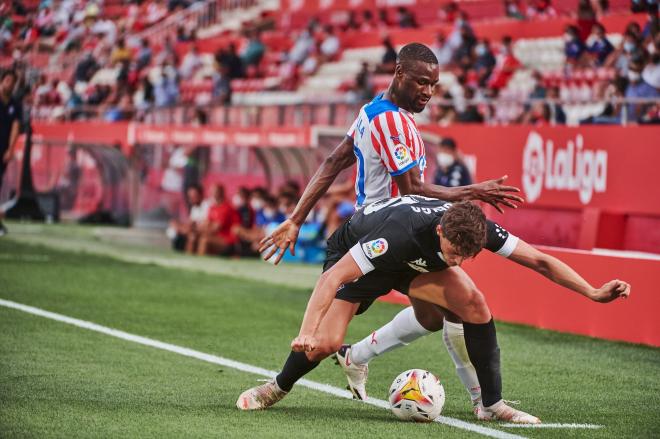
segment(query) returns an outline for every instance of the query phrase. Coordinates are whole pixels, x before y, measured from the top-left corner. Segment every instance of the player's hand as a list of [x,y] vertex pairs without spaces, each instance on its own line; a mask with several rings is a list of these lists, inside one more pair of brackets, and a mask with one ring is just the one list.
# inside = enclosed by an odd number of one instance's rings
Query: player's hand
[[300,335],[294,339],[291,343],[291,347],[292,351],[297,352],[310,352],[317,348],[319,343],[315,337],[308,335]]
[[291,254],[295,256],[295,246],[298,236],[300,227],[291,220],[287,219],[274,230],[271,234],[260,241],[259,253],[262,253],[263,259],[267,261],[271,259],[278,249],[280,250],[273,262],[276,266],[280,262],[287,248],[288,248]]
[[631,285],[621,280],[613,280],[603,285],[601,288],[595,290],[590,296],[591,299],[597,302],[604,303],[608,303],[620,297],[626,299],[630,295]]
[[472,199],[482,201],[491,205],[501,213],[505,213],[500,205],[516,209],[517,205],[513,202],[524,203],[524,198],[514,194],[520,192],[520,188],[501,184],[509,177],[506,175],[498,179],[485,181],[471,186],[472,193],[471,195]]

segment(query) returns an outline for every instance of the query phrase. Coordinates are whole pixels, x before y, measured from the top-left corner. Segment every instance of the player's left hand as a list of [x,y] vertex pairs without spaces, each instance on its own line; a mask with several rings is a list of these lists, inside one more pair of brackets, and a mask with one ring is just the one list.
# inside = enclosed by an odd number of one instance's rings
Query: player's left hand
[[298,335],[291,343],[291,347],[292,351],[297,352],[310,352],[317,348],[319,343],[317,339],[313,336],[309,335]]
[[608,282],[598,289],[593,292],[590,297],[594,301],[602,303],[608,303],[620,297],[626,299],[630,294],[631,286],[626,282],[617,279]]

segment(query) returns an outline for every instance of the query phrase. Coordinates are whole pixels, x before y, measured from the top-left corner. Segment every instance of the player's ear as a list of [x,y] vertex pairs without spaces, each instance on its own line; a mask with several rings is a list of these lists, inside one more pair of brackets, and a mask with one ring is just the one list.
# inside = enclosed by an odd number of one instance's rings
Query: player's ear
[[442,227],[439,223],[436,227],[436,234],[440,237],[444,236],[443,235],[442,231]]
[[395,69],[395,76],[400,79],[403,76],[404,72],[403,66],[401,63],[397,63]]

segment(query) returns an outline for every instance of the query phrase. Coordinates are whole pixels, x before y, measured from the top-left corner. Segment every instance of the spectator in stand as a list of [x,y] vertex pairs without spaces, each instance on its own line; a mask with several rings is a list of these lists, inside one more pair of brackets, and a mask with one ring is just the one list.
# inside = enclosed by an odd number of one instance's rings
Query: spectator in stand
[[184,26],[182,25],[181,25],[177,27],[176,34],[176,41],[179,43],[184,43],[194,41],[194,39],[191,34],[191,32],[188,32]]
[[[626,99],[643,99],[660,98],[660,90],[646,82],[642,74],[645,68],[644,55],[640,54],[632,58],[628,69],[628,73],[627,77],[629,82],[625,92]],[[630,103],[627,107],[629,121],[637,121],[643,116],[651,105],[648,103]]]
[[202,60],[197,48],[194,44],[190,46],[189,50],[184,57],[179,68],[179,73],[182,79],[186,80],[191,79],[196,72],[203,66]]
[[650,58],[650,62],[647,64],[642,73],[642,77],[645,82],[657,89],[660,89],[660,37],[656,39],[654,49]]
[[617,77],[608,84],[604,91],[603,97],[606,104],[601,114],[580,121],[580,124],[621,124],[622,105],[620,100],[624,98],[625,92],[627,85],[627,78],[621,77]]
[[221,66],[225,66],[229,80],[236,79],[244,77],[244,69],[242,61],[238,55],[235,43],[231,42],[226,49],[220,49],[216,54],[216,61]]
[[372,10],[367,9],[362,12],[362,19],[360,25],[360,32],[371,32],[377,30],[379,27],[378,23],[373,15]]
[[378,12],[378,16],[379,28],[382,29],[386,29],[390,27],[391,26],[391,22],[389,18],[387,9],[383,8],[380,8]]
[[49,37],[54,35],[56,30],[54,20],[55,15],[52,10],[49,6],[45,6],[40,10],[38,14],[35,22],[39,32],[39,36]]
[[175,78],[170,76],[164,71],[163,71],[159,82],[154,86],[154,98],[156,107],[166,107],[175,105],[178,100],[179,94],[179,90],[177,82]]
[[534,87],[530,93],[529,99],[533,100],[538,99],[545,99],[547,95],[547,90],[543,76],[539,71],[533,71],[532,75],[534,82]]
[[564,110],[561,104],[560,94],[560,90],[558,86],[553,86],[548,88],[547,93],[547,97],[548,101],[546,105],[547,105],[549,113],[550,121],[556,124],[560,124],[562,125],[566,123],[566,115]]
[[607,59],[614,50],[613,46],[607,38],[605,29],[603,25],[597,22],[592,29],[592,33],[587,42],[588,46],[587,50],[592,55],[594,66],[599,67],[604,65]]
[[390,37],[386,37],[383,41],[385,52],[382,57],[380,65],[377,67],[376,72],[386,74],[393,74],[396,65],[397,59],[397,52],[392,43]]
[[553,18],[557,16],[556,10],[551,6],[551,0],[528,0],[528,5],[526,13],[527,17],[531,19],[542,19]]
[[176,52],[174,44],[169,36],[166,36],[163,46],[160,52],[156,57],[155,62],[157,65],[161,65],[164,63],[168,63],[172,65],[178,65],[178,56]]
[[369,65],[367,62],[363,62],[360,72],[356,75],[355,84],[356,98],[357,102],[361,102],[370,101],[374,96],[374,88],[373,83],[371,77],[371,73]]
[[83,55],[81,60],[77,65],[74,71],[74,78],[76,82],[89,82],[93,76],[100,67],[94,57],[91,51],[86,51]]
[[446,137],[441,140],[436,158],[438,167],[434,176],[434,184],[449,187],[453,187],[464,186],[472,184],[472,178],[468,169],[463,162],[454,139],[449,137]]
[[519,20],[523,20],[526,18],[522,11],[520,5],[519,0],[504,0],[504,5],[505,13],[507,17]]
[[288,60],[296,65],[301,65],[305,60],[315,46],[315,41],[311,33],[308,29],[304,29],[298,36],[295,41],[293,46],[290,50],[288,54]]
[[133,96],[133,104],[136,109],[140,115],[150,108],[154,103],[155,98],[154,95],[154,88],[148,77],[149,76],[145,76],[139,81],[137,89]]
[[477,78],[478,83],[481,87],[485,86],[496,64],[496,60],[494,55],[490,46],[490,41],[487,39],[480,39],[475,47],[475,57],[474,68]]
[[241,54],[241,60],[243,65],[247,67],[252,66],[258,66],[262,59],[266,48],[261,39],[261,32],[258,30],[248,31],[248,42],[245,48]]
[[474,49],[476,45],[477,40],[471,27],[466,25],[460,26],[460,44],[455,48],[453,56],[453,61],[463,69],[468,69],[472,66],[473,62]]
[[432,48],[438,60],[438,65],[442,68],[446,67],[450,65],[453,57],[453,49],[447,44],[445,34],[441,32],[436,35],[436,40]]
[[322,62],[322,57],[320,51],[320,43],[316,43],[300,67],[300,72],[305,76],[310,76],[316,73],[318,68]]
[[343,26],[343,31],[352,31],[359,30],[360,28],[360,23],[359,23],[357,18],[357,14],[354,10],[350,10],[347,19],[346,23]]
[[320,48],[320,52],[322,57],[322,61],[325,62],[330,61],[335,59],[339,53],[340,47],[340,41],[331,25],[327,25],[325,28],[325,34],[321,43]]
[[466,106],[464,111],[458,114],[457,121],[463,123],[480,123],[484,122],[484,117],[479,111],[475,102],[474,101],[475,93],[473,88],[469,87],[465,87],[464,94],[464,98],[466,102]]
[[567,67],[573,67],[583,65],[583,55],[585,54],[586,48],[584,43],[579,36],[579,31],[577,27],[573,25],[568,25],[565,29],[564,39],[565,41],[565,48],[564,50],[566,59]]
[[194,185],[189,188],[186,193],[189,210],[188,218],[184,221],[179,221],[175,220],[171,221],[166,233],[171,240],[173,249],[181,251],[185,250],[189,253],[192,253],[199,233],[208,216],[209,202],[203,199],[203,192],[202,187],[198,185]]
[[120,63],[126,62],[130,62],[132,58],[133,53],[130,49],[126,47],[125,39],[122,37],[117,40],[117,46],[113,49],[110,60],[111,64],[116,65]]
[[629,27],[625,33],[622,42],[617,50],[616,50],[610,55],[605,64],[608,67],[614,67],[620,76],[626,77],[628,72],[628,67],[631,57],[642,53],[641,41],[635,31]]
[[455,108],[453,104],[453,98],[451,94],[446,91],[442,96],[441,101],[438,106],[438,110],[435,119],[436,123],[442,126],[446,126],[451,124],[455,122],[457,118],[457,113]]
[[400,28],[417,28],[418,26],[415,18],[413,13],[405,7],[402,6],[397,9],[397,22]]
[[140,48],[138,51],[136,59],[138,69],[141,70],[147,67],[151,64],[153,53],[149,43],[148,39],[144,38],[141,41]]
[[543,126],[549,124],[551,117],[550,110],[549,106],[542,101],[536,101],[531,104],[530,110],[522,115],[521,120],[522,124],[539,126]]
[[453,1],[446,4],[440,9],[438,14],[440,19],[445,22],[450,23],[454,23],[458,17],[460,11],[458,6],[456,2]]
[[214,184],[211,189],[213,199],[213,203],[209,208],[207,220],[199,236],[197,247],[197,255],[205,255],[209,253],[229,256],[235,253],[238,240],[233,228],[240,225],[240,218],[237,211],[226,199],[224,186],[218,184]]
[[212,80],[213,87],[212,90],[212,95],[213,101],[221,105],[230,105],[232,97],[231,81],[230,80],[228,70],[228,66],[224,65],[218,65],[213,75]]
[[240,226],[247,228],[251,228],[254,224],[255,220],[255,213],[250,204],[250,198],[251,194],[249,189],[243,186],[239,187],[237,193],[232,198],[232,205],[237,210],[240,220]]
[[593,7],[591,0],[578,0],[577,21],[578,35],[581,41],[586,42],[592,32],[593,28],[597,23],[597,15],[595,10]]
[[496,64],[490,77],[488,83],[488,87],[499,90],[505,87],[513,76],[515,72],[521,65],[517,58],[514,56],[512,48],[512,38],[509,36],[503,36],[500,50],[496,58]]

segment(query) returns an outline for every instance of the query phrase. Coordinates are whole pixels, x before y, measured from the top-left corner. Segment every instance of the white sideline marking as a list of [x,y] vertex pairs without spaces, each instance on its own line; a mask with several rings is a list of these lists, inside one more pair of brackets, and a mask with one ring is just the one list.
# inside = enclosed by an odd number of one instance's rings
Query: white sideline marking
[[568,423],[559,423],[537,424],[523,424],[505,423],[503,424],[499,424],[500,427],[513,428],[530,428],[571,429],[599,429],[605,426],[592,424]]
[[[205,353],[187,348],[110,328],[86,321],[70,317],[11,301],[0,299],[0,306],[18,310],[28,313],[108,335],[114,337],[208,362],[270,378],[274,378],[278,373],[266,369]],[[520,439],[524,437],[485,427],[449,417],[440,416],[436,422],[499,439]],[[343,398],[352,399],[352,394],[348,391],[326,384],[320,383],[305,379],[297,381],[298,385]],[[535,425],[513,424],[495,424],[501,427],[514,428],[565,428],[598,429],[604,426],[589,424],[543,424]],[[365,403],[389,410],[389,402],[369,397]]]
[[[70,317],[14,302],[0,299],[0,306],[14,309],[104,334],[121,339],[190,357],[211,363],[270,378],[274,378],[278,373],[273,371],[179,346],[140,336]],[[436,422],[499,439],[524,439],[524,437],[485,427],[448,417],[440,416]],[[305,379],[297,381],[298,385],[343,398],[352,399],[352,394],[348,391],[326,384],[316,382]],[[365,403],[389,410],[389,403],[383,400],[369,398]]]

